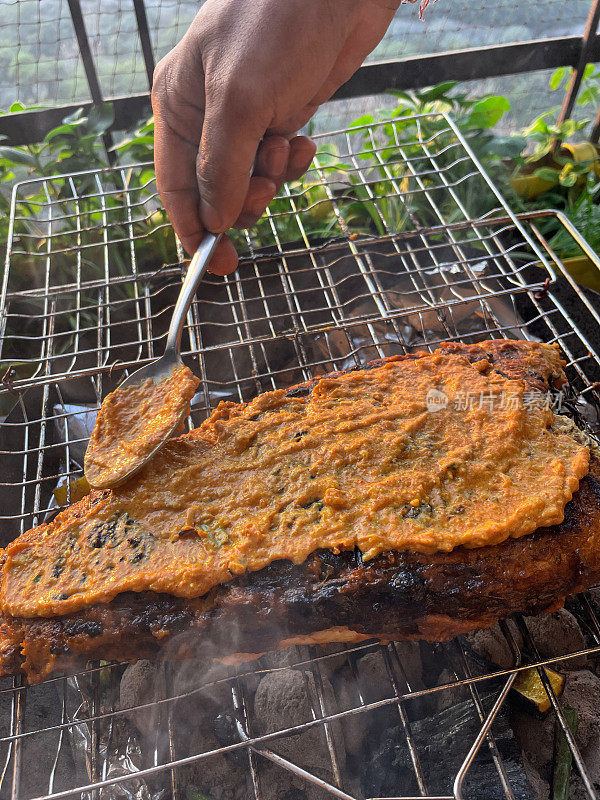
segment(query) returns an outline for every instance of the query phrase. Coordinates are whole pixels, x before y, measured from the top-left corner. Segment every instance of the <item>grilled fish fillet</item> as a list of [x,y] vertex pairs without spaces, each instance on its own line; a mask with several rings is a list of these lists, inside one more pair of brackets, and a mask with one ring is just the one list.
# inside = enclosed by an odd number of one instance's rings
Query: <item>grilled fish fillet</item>
[[[140,585],[137,591],[117,591],[103,601],[78,596],[75,606],[49,605],[45,596],[37,614],[35,584],[19,593],[18,575],[32,577],[31,558],[44,550],[44,540],[94,517],[94,505],[106,501],[107,493],[97,492],[60,514],[55,523],[35,529],[10,546],[3,567],[2,607],[4,616],[0,631],[0,670],[4,675],[21,670],[32,683],[57,670],[68,670],[90,658],[129,660],[149,656],[164,648],[170,658],[183,658],[200,645],[204,651],[212,645],[220,658],[228,653],[255,654],[296,642],[356,641],[362,638],[442,640],[489,624],[515,611],[534,613],[559,607],[566,596],[600,580],[600,464],[577,439],[551,426],[542,436],[543,441],[561,442],[567,465],[575,465],[572,475],[564,478],[565,498],[557,523],[518,534],[498,543],[440,548],[405,547],[376,550],[367,560],[364,547],[349,539],[347,546],[317,546],[299,559],[277,558],[216,582],[205,591],[151,591]],[[476,345],[445,344],[440,355],[472,365],[477,374],[505,380],[523,390],[542,392],[565,381],[557,349],[535,343],[495,341]],[[375,362],[353,374],[377,373],[391,363],[398,369],[432,356],[426,354]],[[120,553],[114,522],[99,520],[94,531],[98,541]],[[317,380],[289,389],[284,396],[291,401],[309,398],[322,383]],[[533,472],[556,467],[556,459],[535,462]],[[131,538],[134,521],[121,523],[120,536]],[[327,376],[329,385],[342,384],[346,374]],[[432,511],[427,507],[425,527],[432,526]],[[64,560],[56,582],[68,566],[68,558]],[[17,562],[23,552],[31,561]],[[245,407],[234,408],[237,419]]]

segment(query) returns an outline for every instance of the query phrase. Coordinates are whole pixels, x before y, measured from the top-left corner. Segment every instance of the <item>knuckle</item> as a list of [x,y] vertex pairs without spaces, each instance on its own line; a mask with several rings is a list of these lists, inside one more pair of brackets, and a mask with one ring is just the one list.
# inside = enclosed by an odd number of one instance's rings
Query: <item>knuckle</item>
[[218,184],[218,177],[220,177],[220,170],[214,159],[208,156],[200,156],[197,171],[197,179],[202,195],[213,195]]
[[215,104],[219,109],[231,111],[237,114],[246,112],[255,107],[256,103],[254,86],[249,80],[245,80],[239,76],[231,73],[228,67],[224,70],[219,69],[212,72],[207,78],[207,90],[211,103]]
[[169,54],[159,61],[156,65],[153,73],[153,77],[151,93],[151,100],[153,108],[161,108],[164,104],[167,98],[168,85],[169,81],[169,75],[171,71],[171,60]]

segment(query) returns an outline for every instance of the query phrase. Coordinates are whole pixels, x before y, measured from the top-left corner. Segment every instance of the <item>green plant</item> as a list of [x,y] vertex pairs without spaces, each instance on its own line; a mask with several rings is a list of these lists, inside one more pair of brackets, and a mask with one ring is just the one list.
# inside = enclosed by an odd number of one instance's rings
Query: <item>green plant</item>
[[[533,174],[546,181],[565,190],[565,196],[573,187],[582,186],[590,178],[594,184],[594,176],[597,171],[597,154],[593,154],[590,158],[577,160],[567,147],[560,146],[571,143],[588,126],[590,119],[567,119],[559,123],[557,117],[560,105],[538,116],[531,124],[524,128],[519,139],[522,146],[522,153],[514,159],[516,173]],[[579,107],[595,104],[600,100],[600,71],[592,64],[588,64],[584,71],[581,89],[576,102]],[[568,88],[573,68],[562,67],[555,71],[550,80],[550,88],[555,91]]]
[[[102,192],[95,171],[109,166],[102,138],[113,120],[112,106],[107,105],[86,114],[81,110],[66,118],[38,144],[19,147],[0,145],[0,240],[5,248],[8,236],[12,184],[16,181],[25,181],[16,194],[15,222],[12,239],[10,290],[30,289],[45,283],[47,251],[51,248],[52,273],[49,277],[53,285],[68,284],[80,279],[87,286],[108,273],[115,277],[132,275],[131,236],[135,238],[138,270],[151,269],[177,259],[174,238],[164,211],[157,200],[152,169],[123,169],[102,177]],[[67,351],[72,347],[71,330],[94,329],[97,323],[99,297],[96,290],[85,288],[78,294],[78,309],[70,309],[63,294],[56,298],[56,339],[58,350]],[[14,364],[28,354],[27,335],[35,342],[40,334],[40,320],[45,312],[43,297],[29,296],[16,310],[22,315],[17,336],[11,336],[10,319],[3,355]],[[117,281],[111,289],[111,300],[125,303],[135,295],[136,287],[132,281]],[[26,374],[27,364],[19,364],[19,374]],[[112,242],[108,251],[104,248],[106,234]]]
[[[355,181],[357,198],[363,203],[367,215],[380,233],[413,228],[415,224],[434,225],[463,218],[465,213],[476,216],[488,213],[499,202],[487,184],[480,180],[473,180],[474,167],[472,161],[465,157],[457,135],[442,114],[450,114],[482,164],[498,183],[502,183],[506,172],[501,163],[513,143],[506,138],[498,136],[490,131],[511,107],[505,97],[493,96],[471,99],[457,90],[457,82],[446,82],[420,92],[392,92],[399,102],[396,108],[361,117],[354,125],[363,138],[360,159],[371,164],[364,168],[367,180]],[[383,199],[375,203],[369,198],[371,192]],[[380,122],[374,137],[369,126]]]
[[[600,184],[595,183],[586,191],[582,191],[575,200],[564,208],[564,213],[595,251],[600,253]],[[561,226],[550,238],[549,243],[553,250],[562,258],[570,258],[580,256],[581,250],[570,234]]]
[[[12,235],[18,244],[17,250],[29,250],[35,255],[37,241],[45,241],[47,224],[39,222],[39,210],[50,203],[56,203],[63,222],[57,234],[62,251],[67,251],[74,246],[99,244],[104,219],[109,221],[112,239],[126,242],[123,248],[113,247],[111,267],[116,274],[128,274],[130,256],[127,243],[132,227],[134,236],[151,240],[152,260],[172,260],[176,258],[172,238],[164,235],[167,224],[166,216],[155,196],[152,169],[128,170],[115,181],[114,192],[107,192],[100,198],[96,176],[92,173],[78,177],[75,182],[67,178],[27,184],[18,192],[18,223]],[[100,107],[93,107],[87,115],[81,109],[64,119],[61,124],[49,132],[42,143],[18,147],[0,146],[0,203],[3,213],[0,225],[0,236],[3,243],[7,241],[10,206],[10,189],[16,180],[39,179],[103,169],[109,165],[102,138],[114,120],[111,103]],[[152,152],[146,132],[154,127],[150,119],[140,129],[114,148],[115,152],[151,160]],[[148,215],[128,215],[125,192],[136,195],[136,200],[148,202]],[[88,276],[104,267],[102,258],[92,258],[87,261]],[[56,279],[61,281],[61,258],[56,256],[54,266]],[[65,280],[72,280],[72,266],[67,258]],[[22,252],[21,269],[27,259]],[[67,226],[72,219],[72,230]],[[10,110],[23,110],[20,106]],[[142,260],[144,247],[140,247]]]
[[[560,104],[536,118],[517,138],[522,152],[512,159],[512,182],[515,187],[520,180],[522,189],[530,181],[533,188],[529,196],[523,190],[524,197],[517,198],[517,210],[530,210],[553,208],[563,212],[580,231],[596,251],[600,253],[600,158],[597,148],[586,141],[584,135],[589,119],[568,119],[559,124],[557,118]],[[582,255],[579,247],[554,217],[540,222],[539,227],[558,256],[563,259]],[[576,102],[578,109],[600,102],[600,71],[593,64],[585,68],[581,89]],[[558,68],[550,78],[550,87],[554,92],[568,89],[572,68]]]
[[[499,188],[518,209],[556,207],[565,212],[598,248],[599,169],[596,158],[580,159],[568,150],[556,148],[556,141],[578,144],[586,121],[556,122],[557,107],[541,115],[516,136],[502,136],[494,129],[511,107],[505,96],[469,97],[456,82],[449,81],[419,92],[394,92],[396,107],[363,116],[352,123],[350,137],[358,157],[343,157],[334,144],[320,147],[317,155],[318,171],[286,187],[285,194],[272,202],[268,213],[250,231],[231,233],[240,250],[293,241],[326,239],[344,232],[356,234],[397,232],[489,214],[498,204],[498,197],[482,179],[473,179],[474,168],[459,142],[460,136],[466,138],[475,155]],[[109,161],[101,138],[113,122],[112,107],[108,105],[69,116],[38,144],[21,147],[0,146],[0,242],[7,241],[11,186],[18,179],[60,177],[26,184],[20,188],[13,242],[11,289],[28,288],[41,282],[48,224],[38,213],[52,203],[62,221],[53,227],[53,281],[67,283],[75,279],[75,251],[85,254],[79,268],[86,279],[101,277],[108,268],[112,275],[125,276],[131,272],[131,237],[133,233],[138,269],[151,268],[176,260],[174,240],[164,211],[157,199],[152,167],[123,169],[113,174],[114,189],[100,194],[94,174],[78,178],[76,195],[71,173],[105,168]],[[142,121],[112,148],[120,164],[152,162],[154,123],[151,117]],[[517,174],[544,178],[551,189],[530,202],[516,197],[510,181]],[[599,69],[587,67],[578,103],[581,108],[600,101]],[[543,227],[561,257],[571,252],[572,245],[552,220]],[[550,87],[558,92],[568,84],[569,69],[560,69],[553,74]],[[115,289],[115,297],[131,298],[134,283],[122,280]],[[105,263],[103,238],[108,220],[111,242],[109,264]],[[84,296],[78,323],[86,322]],[[67,315],[62,319],[66,330],[75,321]],[[445,120],[446,113],[453,118],[456,129]],[[98,298],[89,297],[91,308]]]

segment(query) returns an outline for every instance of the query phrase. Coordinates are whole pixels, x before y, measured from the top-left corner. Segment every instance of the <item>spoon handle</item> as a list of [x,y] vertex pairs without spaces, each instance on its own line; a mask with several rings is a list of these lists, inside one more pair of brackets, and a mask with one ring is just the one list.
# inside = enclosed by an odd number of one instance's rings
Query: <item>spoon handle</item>
[[211,258],[222,235],[206,232],[191,260],[174,309],[168,333],[165,352],[173,351],[177,355],[179,354],[183,325],[193,298],[201,281],[205,274]]

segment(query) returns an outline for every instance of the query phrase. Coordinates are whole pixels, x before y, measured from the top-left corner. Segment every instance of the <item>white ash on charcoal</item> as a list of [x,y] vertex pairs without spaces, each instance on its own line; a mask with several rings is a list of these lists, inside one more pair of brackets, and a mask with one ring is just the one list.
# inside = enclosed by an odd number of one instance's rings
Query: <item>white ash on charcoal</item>
[[297,645],[263,654],[254,664],[254,670],[259,671],[265,671],[284,668],[296,668],[305,671],[307,661],[317,660],[324,674],[329,674],[347,662],[347,644],[339,643],[331,643],[326,645],[302,646]]
[[495,623],[492,627],[470,633],[464,635],[463,639],[467,646],[474,652],[486,661],[497,666],[502,669],[509,669],[513,667],[515,659],[507,640],[501,630],[499,625]]
[[[256,760],[258,769],[259,795],[262,800],[331,800],[332,796],[329,792],[302,778],[295,776],[291,772],[258,756]],[[253,798],[254,794],[249,794],[248,799]]]
[[532,790],[532,794],[533,800],[548,800],[551,796],[550,785],[548,781],[543,778],[539,772],[529,761],[523,754],[522,761],[526,776]]
[[220,714],[233,709],[231,680],[236,674],[235,667],[212,662],[208,663],[194,659],[176,666],[172,681],[172,696],[184,695],[176,702],[175,713],[182,732],[187,729],[195,729],[199,720],[213,720]]
[[[368,733],[370,713],[355,713],[340,719],[340,724],[343,734],[347,755],[355,758],[359,756],[363,747],[363,742]],[[335,690],[338,711],[344,711],[355,708],[360,705],[357,688],[353,683],[352,672],[346,667],[339,671],[339,679],[336,683]]]
[[348,658],[349,646],[343,643],[330,643],[330,644],[319,646],[312,648],[312,652],[318,660],[322,673],[330,676],[337,670],[348,664]]
[[386,649],[378,648],[361,656],[354,661],[357,684],[365,703],[370,703],[394,696],[394,687],[390,674],[394,677],[400,693],[420,690],[424,688],[422,677],[422,666],[419,645],[415,642],[400,642],[393,645],[396,651],[397,658]]
[[[343,711],[394,697],[394,689],[386,663],[385,650],[379,648],[362,654],[353,653],[333,675],[332,680],[339,710]],[[395,702],[380,708],[368,712],[349,715],[340,720],[348,753],[358,757],[362,753],[365,739],[371,736],[371,730],[379,731],[383,728],[393,724],[398,718],[398,711]],[[424,689],[419,644],[414,642],[403,642],[394,644],[401,668],[399,668],[396,659],[387,652],[389,667],[393,672],[400,692]],[[409,708],[414,707],[416,701],[410,701]]]
[[[349,664],[345,664],[336,672],[333,683],[338,709],[342,711],[358,707],[363,704],[379,701],[393,696],[393,691],[381,652],[376,651],[365,654],[362,658],[354,660],[354,670]],[[340,724],[343,730],[345,744],[348,754],[357,757],[362,753],[364,740],[368,737],[370,727],[376,726],[380,728],[393,716],[391,709],[385,707],[374,712],[352,714],[341,719]]]
[[[542,658],[552,658],[580,651],[586,648],[585,638],[575,616],[565,608],[551,614],[542,614],[524,618],[529,632]],[[514,666],[514,657],[509,644],[499,625],[495,625],[490,628],[465,634],[462,638],[468,648],[484,660],[503,669],[509,669]],[[584,655],[561,661],[561,668],[573,670],[586,666],[587,661]],[[512,620],[508,620],[507,624],[518,648],[523,648],[524,644],[520,631]]]
[[356,661],[355,667],[357,682],[357,687],[360,691],[365,703],[372,703],[386,698],[393,697],[394,693],[382,651],[378,650],[367,654]]
[[293,646],[288,648],[272,651],[261,656],[255,663],[256,670],[271,670],[283,668],[292,668],[306,661],[306,654],[300,646]]
[[[119,710],[126,710],[125,716],[135,727],[141,735],[145,737],[152,736],[160,722],[162,713],[161,705],[154,705],[156,701],[166,697],[166,687],[164,665],[158,661],[141,660],[128,666],[121,677],[119,699]],[[146,704],[152,704],[145,708],[137,708]]]
[[[421,720],[411,721],[411,732],[415,743],[428,792],[435,794],[451,794],[453,781],[471,744],[480,730],[481,722],[471,701],[465,701]],[[365,758],[362,774],[362,791],[366,797],[394,796],[419,793],[407,743],[401,725],[382,732],[371,756]],[[528,776],[520,748],[510,728],[507,708],[502,708],[496,718],[493,729],[494,737],[516,800],[537,800],[539,787],[533,786]],[[488,748],[483,746],[469,771],[464,787],[466,800],[502,800],[505,795]],[[485,709],[489,710],[497,694],[481,697]]]
[[[554,613],[525,618],[526,625],[542,658],[550,658],[580,651],[586,648],[585,640],[580,627],[574,615],[564,608]],[[560,661],[560,669],[571,670],[579,670],[587,665],[587,656],[579,656]]]
[[422,663],[419,643],[408,641],[406,642],[398,642],[391,645],[396,649],[401,666],[401,670],[407,684],[407,689],[411,691],[416,691],[424,688]]
[[452,686],[457,681],[457,677],[455,673],[448,669],[444,669],[440,674],[438,680],[438,685],[441,686],[447,685],[448,687],[435,692],[433,696],[435,699],[435,706],[437,711],[442,711],[468,699],[469,697],[469,690],[466,685]]
[[[579,774],[573,773],[570,778],[568,800],[589,800],[589,794]],[[594,788],[598,794],[600,792],[600,783],[594,783]]]
[[[312,673],[293,669],[271,672],[263,676],[256,691],[254,702],[255,735],[263,735],[314,720],[313,708],[318,713],[319,701],[316,683]],[[273,751],[328,781],[333,780],[330,754],[323,725],[316,725],[300,733],[275,739],[268,745]],[[342,770],[345,762],[345,749],[340,722],[333,722],[330,727],[335,755]],[[323,696],[326,714],[336,710],[335,697],[329,679],[322,678]]]
[[563,694],[560,700],[561,706],[573,708],[576,712],[577,718],[575,738],[593,782],[600,784],[600,678],[588,669],[569,673]]

